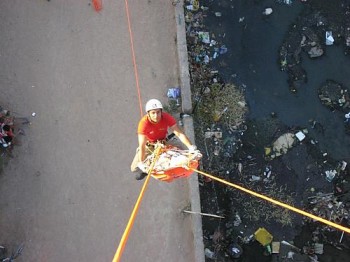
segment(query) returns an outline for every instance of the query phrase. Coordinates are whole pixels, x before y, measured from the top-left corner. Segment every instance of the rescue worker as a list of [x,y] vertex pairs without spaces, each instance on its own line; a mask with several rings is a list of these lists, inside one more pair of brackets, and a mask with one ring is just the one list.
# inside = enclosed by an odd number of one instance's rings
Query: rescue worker
[[140,180],[144,179],[147,175],[146,168],[143,163],[149,152],[151,151],[146,148],[151,148],[159,141],[165,143],[168,132],[168,129],[174,133],[179,139],[189,150],[193,152],[196,150],[196,146],[192,144],[186,135],[180,130],[174,117],[167,113],[163,112],[163,108],[162,104],[159,100],[155,99],[151,99],[146,103],[145,107],[146,115],[139,121],[137,135],[138,133],[138,142],[139,146],[136,151],[136,154],[133,161],[131,165],[131,172],[138,172],[136,176],[136,180]]

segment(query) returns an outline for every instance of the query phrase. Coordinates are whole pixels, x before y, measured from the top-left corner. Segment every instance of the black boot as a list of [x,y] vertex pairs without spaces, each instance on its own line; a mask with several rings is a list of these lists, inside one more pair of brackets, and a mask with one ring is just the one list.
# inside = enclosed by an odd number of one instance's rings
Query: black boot
[[138,180],[143,180],[148,174],[149,173],[142,172],[140,169],[136,175],[135,174],[135,179]]

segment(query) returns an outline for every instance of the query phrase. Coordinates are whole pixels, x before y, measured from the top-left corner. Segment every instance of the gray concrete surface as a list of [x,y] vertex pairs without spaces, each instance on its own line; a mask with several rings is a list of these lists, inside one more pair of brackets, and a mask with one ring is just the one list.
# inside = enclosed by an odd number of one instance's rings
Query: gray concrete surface
[[191,95],[190,78],[189,71],[188,54],[186,36],[185,21],[183,4],[184,0],[181,0],[175,7],[175,14],[177,30],[177,49],[178,53],[180,81],[182,90],[181,94],[182,102],[182,111],[187,114],[192,114],[192,102]]
[[[128,220],[142,184],[134,180],[129,168],[136,146],[136,126],[140,116],[124,1],[103,0],[103,11],[96,13],[88,1],[38,0],[2,0],[0,4],[0,105],[24,116],[37,112],[25,136],[20,138],[22,145],[14,148],[14,158],[10,160],[0,178],[0,243],[12,247],[24,241],[25,249],[18,261],[111,261]],[[195,261],[194,243],[191,217],[180,212],[190,202],[189,186],[186,180],[178,180],[170,184],[152,180],[147,191],[121,261]],[[141,91],[142,103],[154,96],[166,101],[166,88],[179,85],[179,72],[175,40],[176,32],[174,9],[170,1],[145,1],[129,0],[129,5]]]
[[[192,114],[192,99],[190,81],[187,44],[186,37],[185,23],[184,10],[183,5],[184,1],[182,0],[175,6],[175,14],[177,33],[177,45],[179,69],[180,81],[181,85],[182,111],[187,114]],[[195,214],[191,217],[193,236],[194,234],[194,243],[195,261],[200,262],[205,261],[202,225],[202,218],[199,214]],[[193,174],[188,180],[189,183],[191,210],[195,212],[201,212],[201,208],[199,191],[198,178],[198,174]],[[195,142],[195,139],[192,116],[187,116],[183,119],[184,129],[191,141]]]

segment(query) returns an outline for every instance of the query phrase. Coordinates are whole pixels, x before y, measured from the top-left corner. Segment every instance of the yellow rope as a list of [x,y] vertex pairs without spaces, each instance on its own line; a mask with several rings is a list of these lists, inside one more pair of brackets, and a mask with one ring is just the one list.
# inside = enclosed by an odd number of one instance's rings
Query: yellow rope
[[154,153],[154,161],[152,161],[151,165],[148,172],[148,176],[147,176],[140,193],[136,202],[133,210],[131,214],[127,225],[120,241],[118,248],[112,261],[112,262],[116,262],[120,261],[123,252],[127,241],[135,220],[142,199],[145,191],[149,182],[151,175],[150,175],[159,156],[161,151],[162,147],[158,145],[155,150]]
[[297,208],[276,200],[266,196],[240,186],[229,182],[222,179],[206,173],[195,169],[192,169],[193,171],[203,175],[217,181],[234,188],[238,189],[256,197],[260,198],[279,206],[288,209],[297,213],[315,220],[320,222],[337,229],[341,230],[345,232],[350,233],[350,228],[345,227],[325,219],[312,214]]

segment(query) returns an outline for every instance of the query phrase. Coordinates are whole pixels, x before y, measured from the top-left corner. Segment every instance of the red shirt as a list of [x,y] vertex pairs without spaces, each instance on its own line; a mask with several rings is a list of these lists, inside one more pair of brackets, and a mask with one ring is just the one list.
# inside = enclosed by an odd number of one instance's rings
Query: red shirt
[[136,133],[140,134],[145,135],[148,141],[152,142],[156,142],[158,140],[164,140],[166,137],[168,128],[173,126],[177,123],[176,122],[175,118],[169,114],[165,112],[162,112],[161,120],[157,123],[153,123],[149,120],[147,115],[144,116],[140,121],[138,125],[138,132]]

